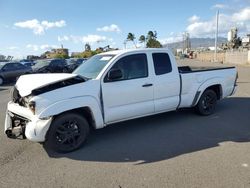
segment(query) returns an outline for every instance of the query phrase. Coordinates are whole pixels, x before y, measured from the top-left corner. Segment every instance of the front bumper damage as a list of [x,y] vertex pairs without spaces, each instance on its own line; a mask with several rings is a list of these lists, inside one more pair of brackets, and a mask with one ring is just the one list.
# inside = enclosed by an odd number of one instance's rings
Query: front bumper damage
[[48,117],[47,119],[39,119],[38,116],[32,114],[32,112],[27,108],[21,106],[13,102],[9,102],[7,108],[6,116],[5,121],[5,133],[7,137],[16,139],[17,138],[24,139],[26,138],[32,141],[39,142],[43,142],[45,141],[45,137],[51,123],[52,119],[52,117]]
[[5,132],[7,136],[7,137],[15,139],[18,138],[26,139],[25,132],[25,128],[28,121],[29,120],[22,117],[12,113],[13,112],[7,111],[5,122]]

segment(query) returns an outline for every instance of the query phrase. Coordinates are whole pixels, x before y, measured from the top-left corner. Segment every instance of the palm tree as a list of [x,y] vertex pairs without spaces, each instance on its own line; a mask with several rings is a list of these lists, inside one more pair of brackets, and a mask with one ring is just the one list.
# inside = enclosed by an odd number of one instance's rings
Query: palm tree
[[85,46],[85,51],[91,51],[91,47],[89,43],[86,43]]
[[143,35],[141,35],[139,39],[140,43],[144,43],[144,47],[145,47],[146,39],[147,38]]
[[147,39],[149,40],[150,39],[156,39],[157,37],[157,32],[156,31],[152,32],[154,31],[149,31],[147,35]]
[[135,43],[135,35],[132,33],[128,33],[127,39],[128,41],[132,41],[135,47],[136,49],[137,47]]

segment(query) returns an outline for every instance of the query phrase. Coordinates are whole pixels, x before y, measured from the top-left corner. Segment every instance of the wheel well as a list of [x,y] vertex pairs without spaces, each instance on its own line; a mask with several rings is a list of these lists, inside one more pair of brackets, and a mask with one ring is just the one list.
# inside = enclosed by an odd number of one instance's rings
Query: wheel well
[[218,101],[219,100],[222,98],[222,88],[220,84],[216,84],[218,85],[213,85],[207,88],[206,90],[212,90],[216,93]]
[[96,125],[95,122],[91,109],[88,107],[83,107],[75,109],[74,109],[63,112],[57,115],[56,116],[56,117],[66,113],[72,112],[70,113],[78,113],[80,115],[84,116],[88,122],[90,126],[91,129],[95,129]]

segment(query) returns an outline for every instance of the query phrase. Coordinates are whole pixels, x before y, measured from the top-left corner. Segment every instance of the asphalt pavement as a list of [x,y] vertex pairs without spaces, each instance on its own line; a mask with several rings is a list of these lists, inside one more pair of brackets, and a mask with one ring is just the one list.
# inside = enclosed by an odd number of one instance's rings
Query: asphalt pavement
[[[189,109],[166,113],[116,124],[99,130],[93,131],[87,142],[80,150],[67,154],[58,154],[44,149],[43,145],[25,140],[16,140],[8,139],[3,132],[6,107],[9,97],[9,90],[11,86],[0,86],[0,141],[0,187],[85,187],[95,187],[108,188],[115,187],[119,188],[132,187],[212,187],[223,187],[231,188],[250,187],[250,66],[241,66],[237,68],[239,72],[238,87],[237,93],[233,96],[219,102],[215,114],[205,117],[195,114],[193,110]],[[201,63],[194,60],[183,60],[178,62],[183,65],[222,66],[214,63]]]

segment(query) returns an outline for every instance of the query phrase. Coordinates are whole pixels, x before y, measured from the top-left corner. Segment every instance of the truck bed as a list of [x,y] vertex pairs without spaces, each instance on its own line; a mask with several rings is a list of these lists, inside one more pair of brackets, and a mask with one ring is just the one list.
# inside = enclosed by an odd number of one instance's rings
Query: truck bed
[[236,68],[234,67],[197,67],[183,66],[179,66],[178,69],[179,73],[189,73],[198,72],[209,71],[218,70],[229,69]]
[[231,95],[235,86],[235,81],[237,72],[235,67],[199,67],[179,66],[178,69],[180,76],[181,88],[180,95],[181,97],[180,108],[183,107],[194,106],[197,101],[193,99],[196,99],[195,95],[201,94],[198,92],[201,92],[212,83],[212,85],[213,85],[217,84],[221,86],[221,92],[222,96],[219,98],[223,98]]

